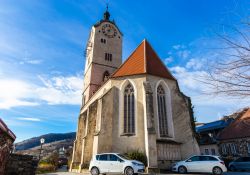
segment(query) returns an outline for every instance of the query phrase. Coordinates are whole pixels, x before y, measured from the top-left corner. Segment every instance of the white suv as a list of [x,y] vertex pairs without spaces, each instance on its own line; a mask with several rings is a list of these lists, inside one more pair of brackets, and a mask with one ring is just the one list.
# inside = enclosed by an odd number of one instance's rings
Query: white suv
[[123,155],[122,155],[118,153],[105,153],[101,154],[94,155],[90,163],[89,167],[89,171],[90,171],[92,175],[97,175],[101,173],[103,174],[110,173],[121,173],[127,175],[132,175],[135,173],[145,172],[144,171],[145,167],[143,163],[135,160],[131,160]]
[[181,173],[183,174],[189,172],[210,173],[212,173],[216,175],[220,175],[224,172],[227,172],[227,169],[224,163],[225,162],[221,160],[219,156],[205,155],[201,155],[203,156],[193,156],[183,161],[178,162],[172,165],[172,171]]

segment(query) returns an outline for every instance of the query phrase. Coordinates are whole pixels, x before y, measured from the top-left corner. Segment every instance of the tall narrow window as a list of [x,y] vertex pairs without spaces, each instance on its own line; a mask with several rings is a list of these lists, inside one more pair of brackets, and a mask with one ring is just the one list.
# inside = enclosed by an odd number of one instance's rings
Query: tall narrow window
[[232,144],[229,144],[231,152],[232,155],[236,155],[237,151],[236,150],[236,145],[234,143],[230,143]]
[[157,89],[157,97],[158,107],[158,111],[159,127],[160,137],[167,137],[168,135],[168,123],[167,118],[166,101],[165,92],[163,87],[161,86],[163,85],[159,85]]
[[110,54],[110,61],[112,61],[112,54]]
[[223,155],[226,155],[227,153],[227,149],[226,144],[222,144],[221,149]]
[[131,84],[128,84],[125,89],[124,92],[124,129],[124,134],[132,135],[135,134],[135,111],[134,94],[134,90]]
[[112,61],[112,54],[108,53],[105,53],[105,60],[108,61]]
[[108,60],[108,53],[105,53],[105,60]]

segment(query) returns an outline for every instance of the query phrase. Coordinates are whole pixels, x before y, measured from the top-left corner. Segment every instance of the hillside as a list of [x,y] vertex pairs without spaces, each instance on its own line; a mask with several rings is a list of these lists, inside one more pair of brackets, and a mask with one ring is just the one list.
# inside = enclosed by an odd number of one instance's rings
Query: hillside
[[68,133],[52,133],[43,135],[36,137],[31,138],[15,144],[15,150],[18,151],[28,150],[29,149],[34,148],[40,145],[40,139],[43,138],[45,139],[45,144],[49,144],[54,142],[61,143],[57,141],[60,141],[67,142],[71,144],[72,144],[75,139],[76,134],[75,132],[72,132]]

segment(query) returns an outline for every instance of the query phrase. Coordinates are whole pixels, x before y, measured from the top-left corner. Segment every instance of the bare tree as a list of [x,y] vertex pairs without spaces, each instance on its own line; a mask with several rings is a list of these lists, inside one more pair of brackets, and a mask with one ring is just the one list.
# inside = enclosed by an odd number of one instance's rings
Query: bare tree
[[250,31],[250,24],[246,23],[245,25],[247,29],[243,32],[236,28],[231,26],[231,29],[235,32],[234,38],[227,35],[217,34],[223,42],[223,46],[219,49],[224,53],[220,55],[219,59],[212,64],[211,64],[206,76],[202,78],[204,79],[201,81],[210,86],[211,90],[212,90],[213,94],[220,94],[238,97],[246,97],[250,96],[250,41],[248,31]]

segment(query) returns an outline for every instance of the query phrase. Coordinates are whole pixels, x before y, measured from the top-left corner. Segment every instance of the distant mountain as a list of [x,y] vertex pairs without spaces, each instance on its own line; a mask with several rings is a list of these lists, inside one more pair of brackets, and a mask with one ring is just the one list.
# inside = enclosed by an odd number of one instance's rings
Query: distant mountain
[[36,137],[31,138],[15,144],[15,150],[17,151],[21,151],[30,149],[36,147],[40,145],[40,139],[43,138],[45,139],[45,144],[48,144],[54,142],[66,140],[71,142],[71,141],[75,140],[76,134],[75,132],[72,132],[68,133],[52,133],[43,135]]

